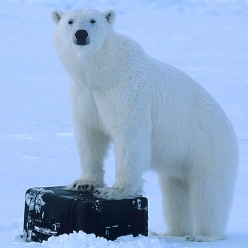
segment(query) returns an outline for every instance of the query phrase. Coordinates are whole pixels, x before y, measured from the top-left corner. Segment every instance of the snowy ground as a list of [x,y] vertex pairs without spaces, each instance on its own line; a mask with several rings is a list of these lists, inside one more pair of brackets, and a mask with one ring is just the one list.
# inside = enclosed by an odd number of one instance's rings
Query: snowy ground
[[[167,0],[125,0],[118,1],[108,0],[85,1],[71,0],[0,0],[0,123],[0,157],[1,161],[0,172],[0,246],[5,248],[14,247],[54,247],[76,248],[81,247],[237,247],[248,247],[248,188],[246,184],[248,176],[248,79],[248,0],[242,0],[201,0]],[[88,7],[104,10],[112,8],[119,14],[114,29],[127,34],[139,42],[150,55],[184,70],[205,87],[221,104],[234,125],[240,145],[240,167],[234,201],[227,230],[227,240],[210,243],[189,243],[182,238],[168,237],[123,237],[113,242],[80,233],[53,238],[42,244],[22,242],[18,236],[22,232],[25,189],[36,186],[51,186],[68,184],[79,176],[79,165],[78,156],[73,137],[71,117],[67,87],[67,76],[62,67],[53,48],[53,33],[54,27],[51,17],[51,10],[56,9],[64,10]],[[161,203],[160,194],[155,175],[150,172],[145,174],[146,183],[144,189],[149,200],[149,228],[157,232],[163,232],[166,228],[161,217]],[[114,155],[111,149],[106,162],[106,181],[110,186],[113,182]]]

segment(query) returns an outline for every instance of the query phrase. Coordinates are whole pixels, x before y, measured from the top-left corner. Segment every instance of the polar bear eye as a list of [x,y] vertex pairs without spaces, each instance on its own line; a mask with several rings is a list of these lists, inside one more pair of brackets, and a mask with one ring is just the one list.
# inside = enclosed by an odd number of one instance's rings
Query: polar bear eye
[[73,20],[69,20],[68,23],[70,25],[74,24],[73,23]]
[[90,23],[94,24],[96,22],[93,18],[90,22]]

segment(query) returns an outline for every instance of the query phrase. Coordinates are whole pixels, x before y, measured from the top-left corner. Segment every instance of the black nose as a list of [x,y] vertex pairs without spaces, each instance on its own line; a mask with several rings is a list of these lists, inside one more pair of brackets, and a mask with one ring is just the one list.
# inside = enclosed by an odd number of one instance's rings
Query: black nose
[[75,37],[77,41],[80,45],[81,42],[83,44],[88,37],[88,32],[85,30],[77,30],[75,34]]

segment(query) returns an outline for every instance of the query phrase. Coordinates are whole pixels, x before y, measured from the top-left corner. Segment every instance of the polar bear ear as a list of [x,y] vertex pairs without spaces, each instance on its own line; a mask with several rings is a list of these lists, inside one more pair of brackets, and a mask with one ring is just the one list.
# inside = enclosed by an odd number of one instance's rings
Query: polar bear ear
[[59,10],[56,10],[52,12],[52,18],[56,24],[57,23],[59,22],[61,18],[64,13],[63,12]]
[[115,21],[116,17],[116,13],[112,10],[109,10],[105,12],[104,11],[104,15],[108,22],[111,24]]

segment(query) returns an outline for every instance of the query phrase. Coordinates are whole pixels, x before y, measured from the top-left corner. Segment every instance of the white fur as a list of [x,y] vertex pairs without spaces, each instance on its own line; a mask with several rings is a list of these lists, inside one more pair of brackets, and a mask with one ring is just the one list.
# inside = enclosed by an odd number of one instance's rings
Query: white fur
[[[81,160],[82,174],[69,188],[73,190],[79,190],[86,191],[94,189],[94,195],[107,199],[119,199],[137,196],[142,190],[142,173],[150,168],[156,171],[159,175],[164,207],[164,216],[168,226],[168,235],[187,236],[187,240],[202,241],[211,241],[223,238],[225,228],[231,204],[238,162],[238,147],[236,137],[231,124],[219,104],[197,83],[178,69],[158,61],[146,55],[139,45],[131,39],[114,31],[112,25],[115,19],[115,12],[109,11],[104,13],[94,10],[76,10],[65,13],[58,11],[53,12],[53,18],[56,24],[55,41],[56,49],[61,60],[71,79],[70,86],[73,114],[75,125],[75,135]],[[109,188],[104,187],[103,174],[104,176],[103,163],[110,142],[114,143],[116,154],[116,176],[114,186]],[[88,32],[89,45],[77,45],[73,43],[75,32],[80,29]],[[73,24],[68,24],[68,20],[73,20]],[[90,23],[93,18],[96,23]]]

